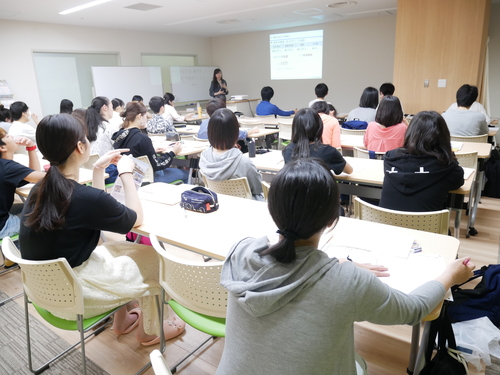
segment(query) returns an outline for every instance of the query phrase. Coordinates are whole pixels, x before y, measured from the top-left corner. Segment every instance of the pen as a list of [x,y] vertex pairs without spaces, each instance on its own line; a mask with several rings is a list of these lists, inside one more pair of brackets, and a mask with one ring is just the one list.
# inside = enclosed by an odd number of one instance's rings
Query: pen
[[466,259],[463,263],[463,265],[467,266],[468,262],[469,264],[470,259]]

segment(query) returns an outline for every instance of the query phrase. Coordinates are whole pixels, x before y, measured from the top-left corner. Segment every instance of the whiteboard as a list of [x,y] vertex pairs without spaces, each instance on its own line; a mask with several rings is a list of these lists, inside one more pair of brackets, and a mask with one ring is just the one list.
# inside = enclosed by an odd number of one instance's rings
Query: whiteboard
[[161,72],[161,67],[133,66],[106,66],[100,67],[92,66],[92,72],[95,96],[105,96],[111,100],[114,98],[120,98],[126,103],[132,100],[133,95],[138,95],[142,96],[146,105],[153,96],[158,96],[163,97],[163,90]]
[[213,72],[217,67],[185,66],[171,66],[170,69],[172,92],[174,94],[176,102],[193,102],[210,99],[209,90],[211,82],[213,78]]

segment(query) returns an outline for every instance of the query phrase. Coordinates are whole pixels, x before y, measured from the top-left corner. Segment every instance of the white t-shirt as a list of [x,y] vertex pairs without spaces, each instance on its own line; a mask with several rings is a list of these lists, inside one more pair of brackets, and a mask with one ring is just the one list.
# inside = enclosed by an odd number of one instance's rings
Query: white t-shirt
[[[318,98],[316,99],[315,99],[311,101],[310,101],[308,106],[311,107],[312,107],[312,105],[316,102],[322,101],[326,101],[326,100]],[[327,102],[327,104],[332,104],[329,102]]]
[[98,127],[97,138],[95,142],[91,142],[91,146],[90,155],[98,154],[100,158],[106,153],[114,149],[113,142],[111,138],[114,132],[113,128],[114,127],[105,121],[101,124],[106,128],[104,129],[100,126]]
[[185,117],[178,114],[178,113],[173,106],[169,105],[165,105],[164,107],[165,109],[165,113],[164,111],[163,116],[170,126],[171,125],[172,125],[174,121],[176,121],[181,122],[185,120]]
[[[471,105],[472,106],[468,109],[471,111],[478,112],[484,114],[487,124],[490,124],[491,120],[484,107],[482,104],[476,101]],[[447,111],[459,109],[457,103],[453,103],[447,110]]]

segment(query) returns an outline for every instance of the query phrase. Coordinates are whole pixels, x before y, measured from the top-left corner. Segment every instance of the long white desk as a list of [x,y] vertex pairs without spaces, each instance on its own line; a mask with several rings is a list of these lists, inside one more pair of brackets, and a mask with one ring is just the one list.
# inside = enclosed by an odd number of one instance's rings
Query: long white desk
[[[218,194],[219,210],[208,214],[183,210],[178,204],[181,192],[192,187],[188,185],[176,186],[162,183],[145,186],[139,190],[144,212],[144,223],[133,230],[137,233],[146,236],[153,232],[162,241],[213,258],[223,260],[234,243],[246,237],[257,237],[268,236],[271,240],[276,238],[276,227],[268,211],[266,203]],[[458,252],[460,242],[455,238],[443,235],[341,217],[331,234],[331,239],[323,245],[323,250],[329,254],[335,254],[335,244],[345,244],[358,250],[360,246],[368,251],[378,248],[387,247],[388,240],[395,237],[409,245],[415,240],[422,248],[421,257],[439,257],[439,261],[444,265],[454,260]],[[434,278],[437,274],[425,274],[422,270],[421,262],[406,261],[407,272],[398,277],[421,277],[420,284]],[[413,328],[409,368],[414,369],[420,326],[416,324]],[[400,283],[389,277],[380,279],[397,288]],[[359,233],[363,233],[363,237],[371,239],[369,244],[363,243],[358,244]],[[438,307],[428,319],[435,319],[439,311]]]

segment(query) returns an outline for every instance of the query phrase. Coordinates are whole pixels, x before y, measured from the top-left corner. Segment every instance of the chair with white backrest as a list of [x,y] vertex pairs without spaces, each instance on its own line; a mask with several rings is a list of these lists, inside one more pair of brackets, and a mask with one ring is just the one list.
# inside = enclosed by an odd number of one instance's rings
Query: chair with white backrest
[[169,368],[167,364],[165,359],[162,354],[157,348],[150,353],[150,361],[155,375],[172,375],[172,373]]
[[354,135],[359,135],[364,136],[366,129],[358,130],[353,129],[349,129],[341,128],[341,134]]
[[218,194],[223,194],[248,199],[252,199],[252,195],[248,181],[246,177],[232,179],[220,181],[214,181],[207,178],[202,174],[203,180],[206,187],[211,190]]
[[[19,265],[5,258],[1,250],[2,240],[0,237],[0,275],[2,275],[16,270],[19,269]],[[15,295],[11,297],[9,297],[1,301],[0,302],[0,306],[4,305],[6,303],[15,299],[19,297],[24,293],[20,293]],[[17,241],[19,237],[19,235],[17,234],[11,237],[12,241]]]
[[451,135],[451,141],[456,142],[470,142],[483,143],[487,143],[488,138],[488,134],[483,134],[485,135],[471,136],[455,136]]
[[197,135],[193,135],[193,139],[196,141],[205,142],[209,142],[209,140],[207,139],[198,138],[198,136]]
[[99,155],[97,154],[93,154],[89,156],[89,160],[85,163],[81,165],[81,167],[86,169],[93,170],[95,162],[99,159]]
[[450,212],[447,208],[439,211],[419,212],[412,212],[392,210],[373,205],[364,201],[357,196],[354,201],[354,213],[356,219],[385,224],[440,234],[448,235]]
[[[227,304],[227,290],[220,285],[220,275],[223,265],[222,261],[204,263],[185,260],[174,255],[163,247],[155,234],[150,234],[151,243],[159,255],[160,269],[159,282],[162,288],[161,311],[160,316],[163,317],[164,304],[168,304],[181,319],[195,329],[210,335],[205,341],[171,367],[172,373],[176,373],[177,367],[209,341],[218,337],[225,337],[225,327]],[[161,341],[160,350],[165,347],[164,333],[160,333]],[[170,301],[165,301],[165,295],[170,297]]]
[[[84,307],[84,299],[81,285],[74,272],[65,258],[42,261],[34,261],[22,259],[19,251],[10,238],[6,236],[2,242],[2,250],[5,256],[20,265],[22,280],[25,296],[24,300],[29,370],[37,374],[46,370],[52,362],[71,350],[80,343],[81,347],[83,374],[86,374],[85,340],[92,335],[97,335],[105,329],[106,324],[102,325],[94,331],[85,337],[85,333],[103,322],[123,306],[121,306],[98,316],[87,319],[83,319]],[[53,326],[65,330],[78,330],[80,334],[80,341],[65,350],[47,362],[39,368],[34,370],[32,364],[31,347],[28,304],[32,303],[36,310],[44,320]],[[66,320],[55,317],[52,313],[74,313],[75,320]]]
[[476,169],[477,168],[478,158],[478,153],[479,152],[475,151],[473,152],[463,153],[459,152],[455,153],[455,155],[460,166],[463,167]]
[[154,181],[154,171],[149,159],[146,155],[141,156],[137,157],[138,160],[140,160],[148,165],[149,168],[148,169],[145,174],[145,176],[142,182],[144,183],[145,182],[153,183]]
[[278,122],[279,130],[280,145],[283,141],[288,140],[286,141],[291,141],[292,137],[292,123],[290,122],[284,122],[280,119]]
[[[354,157],[358,158],[371,159],[378,159],[380,160],[384,158],[385,152],[374,152],[364,149],[356,147],[353,148]],[[370,157],[370,153],[371,153],[376,157]]]
[[255,115],[255,118],[264,120],[268,119],[266,120],[271,120],[271,118],[274,122],[275,116],[273,115]]

